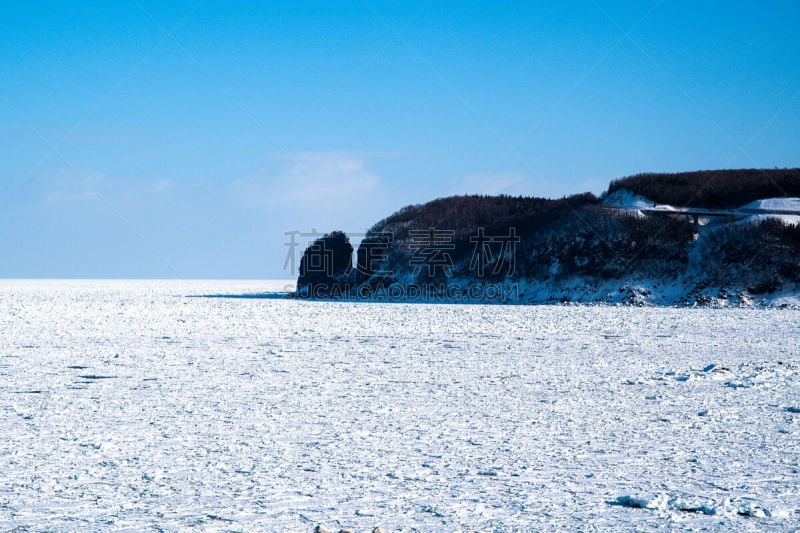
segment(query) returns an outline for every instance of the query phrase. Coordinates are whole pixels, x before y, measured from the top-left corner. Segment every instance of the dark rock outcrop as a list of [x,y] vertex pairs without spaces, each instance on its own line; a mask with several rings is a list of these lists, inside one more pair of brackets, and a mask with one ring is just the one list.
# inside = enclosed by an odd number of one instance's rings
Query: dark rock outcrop
[[334,231],[316,240],[306,249],[300,262],[299,273],[297,288],[298,295],[309,297],[328,297],[342,295],[351,289],[353,278],[353,268],[352,264],[353,248],[346,234],[340,231]]

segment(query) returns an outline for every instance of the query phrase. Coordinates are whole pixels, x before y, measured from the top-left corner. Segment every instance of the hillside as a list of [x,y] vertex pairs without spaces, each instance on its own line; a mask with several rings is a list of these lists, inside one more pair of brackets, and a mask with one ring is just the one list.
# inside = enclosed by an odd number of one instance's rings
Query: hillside
[[[497,196],[455,196],[404,208],[374,225],[358,248],[354,262],[340,231],[307,249],[303,264],[322,264],[311,256],[323,249],[330,260],[337,254],[347,256],[328,263],[340,265],[334,272],[301,272],[297,296],[394,300],[529,303],[583,302],[672,305],[794,305],[800,292],[800,199],[786,197],[790,191],[800,198],[800,171],[793,169],[780,171],[740,170],[675,174],[645,174],[613,181],[608,191],[599,198],[587,193],[556,199]],[[776,186],[787,194],[775,195]]]

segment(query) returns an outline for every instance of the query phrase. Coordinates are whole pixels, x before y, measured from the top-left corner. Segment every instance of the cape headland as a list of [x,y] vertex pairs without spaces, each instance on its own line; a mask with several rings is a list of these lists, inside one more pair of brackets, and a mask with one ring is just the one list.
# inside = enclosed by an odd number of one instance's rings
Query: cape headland
[[582,193],[555,199],[514,196],[453,196],[403,208],[374,225],[354,250],[346,234],[336,230],[314,241],[303,253],[295,297],[384,301],[541,304],[560,303],[691,306],[800,307],[800,168],[699,171],[673,174],[641,174],[613,180],[604,194]]

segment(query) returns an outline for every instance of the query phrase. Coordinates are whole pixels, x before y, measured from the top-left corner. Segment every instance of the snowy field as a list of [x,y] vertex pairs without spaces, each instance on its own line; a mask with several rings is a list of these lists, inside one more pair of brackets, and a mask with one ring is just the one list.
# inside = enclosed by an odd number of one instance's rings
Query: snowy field
[[429,305],[309,302],[264,298],[186,297],[190,295],[258,293],[280,288],[273,283],[242,282],[0,281],[0,530],[130,530],[311,531],[319,523],[330,530],[475,531],[683,529],[791,531],[800,527],[800,311],[534,306]]

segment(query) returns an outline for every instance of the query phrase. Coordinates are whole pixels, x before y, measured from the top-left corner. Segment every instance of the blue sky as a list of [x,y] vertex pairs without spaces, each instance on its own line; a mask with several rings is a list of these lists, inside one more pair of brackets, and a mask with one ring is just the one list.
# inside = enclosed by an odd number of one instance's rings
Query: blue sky
[[0,277],[285,278],[286,231],[361,231],[404,205],[460,193],[506,193],[553,197],[580,191],[602,192],[610,179],[638,172],[719,168],[800,166],[800,2],[613,2],[608,0],[551,2],[382,2],[371,0],[304,2],[15,1],[0,2]]

